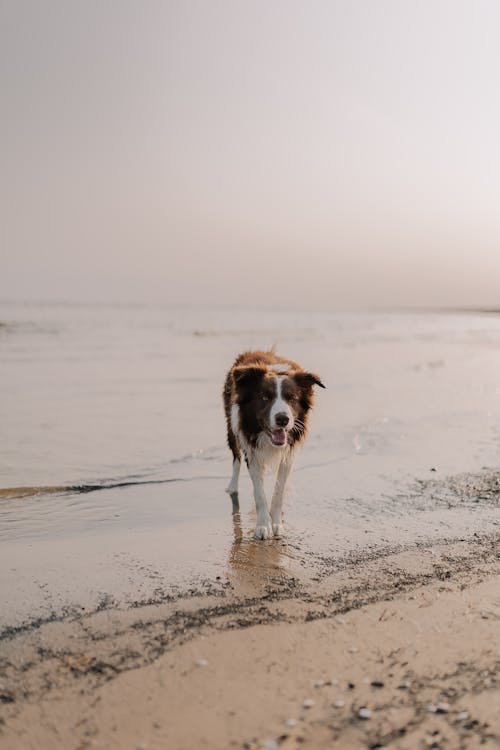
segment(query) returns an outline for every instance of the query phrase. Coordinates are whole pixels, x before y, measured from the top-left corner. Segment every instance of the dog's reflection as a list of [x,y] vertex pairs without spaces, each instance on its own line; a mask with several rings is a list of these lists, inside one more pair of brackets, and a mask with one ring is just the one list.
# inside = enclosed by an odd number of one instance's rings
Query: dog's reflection
[[274,539],[266,541],[256,540],[250,535],[245,535],[243,531],[238,493],[231,493],[232,506],[233,540],[229,555],[229,575],[236,589],[236,593],[241,593],[245,595],[254,595],[262,593],[270,588],[281,587],[289,576],[285,568],[287,563],[291,556],[287,545],[280,539]]

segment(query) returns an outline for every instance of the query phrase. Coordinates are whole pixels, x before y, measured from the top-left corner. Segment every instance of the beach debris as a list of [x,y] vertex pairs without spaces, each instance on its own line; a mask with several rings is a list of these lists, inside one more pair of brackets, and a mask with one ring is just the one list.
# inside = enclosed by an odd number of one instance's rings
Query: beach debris
[[313,684],[314,687],[317,688],[323,687],[326,683],[325,684],[325,680],[319,679],[320,680],[316,680]]
[[430,750],[441,750],[441,745],[439,744],[442,740],[441,735],[437,732],[433,732],[431,737],[427,737],[425,740],[426,747]]
[[289,728],[294,728],[296,725],[297,727],[298,722],[297,720],[293,718],[290,718],[285,721],[285,725]]
[[461,722],[462,721],[466,721],[469,717],[469,713],[466,711],[462,711],[457,714],[456,719]]
[[315,701],[312,699],[308,698],[303,701],[303,708],[309,709],[310,708],[315,705]]
[[383,688],[384,686],[384,682],[379,680],[374,680],[370,682],[372,688]]
[[342,708],[345,704],[345,701],[341,699],[337,699],[334,703],[334,707],[338,708]]
[[333,678],[329,681],[332,686],[337,686],[339,683],[338,679],[334,678]]
[[348,650],[351,653],[357,653],[359,652],[359,648],[357,646],[351,645]]
[[70,668],[73,672],[84,673],[87,671],[94,661],[94,657],[83,654],[68,654],[62,657],[63,663]]
[[429,704],[426,706],[426,710],[431,713],[444,714],[448,713],[451,709],[450,704],[445,702],[440,702],[436,704]]
[[262,750],[278,750],[278,744],[275,740],[271,739],[268,739],[263,741],[262,746]]
[[195,664],[199,668],[204,668],[208,666],[208,661],[205,659],[198,659]]
[[366,707],[361,707],[358,711],[358,717],[364,720],[367,720],[371,718],[372,714],[371,710]]

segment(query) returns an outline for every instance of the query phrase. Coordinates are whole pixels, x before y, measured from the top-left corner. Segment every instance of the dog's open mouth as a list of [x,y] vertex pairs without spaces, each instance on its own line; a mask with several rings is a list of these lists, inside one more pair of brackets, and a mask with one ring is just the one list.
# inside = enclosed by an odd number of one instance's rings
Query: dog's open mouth
[[271,442],[276,446],[282,446],[286,444],[287,440],[287,431],[283,428],[278,428],[270,431]]

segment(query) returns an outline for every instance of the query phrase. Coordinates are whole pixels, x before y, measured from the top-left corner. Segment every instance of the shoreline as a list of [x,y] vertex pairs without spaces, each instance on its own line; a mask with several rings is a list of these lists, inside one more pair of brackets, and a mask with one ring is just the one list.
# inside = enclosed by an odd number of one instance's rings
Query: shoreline
[[495,707],[500,696],[498,622],[500,618],[500,539],[496,533],[462,540],[449,540],[409,549],[335,560],[317,559],[310,581],[278,577],[253,596],[237,595],[228,580],[218,590],[193,590],[173,600],[119,610],[104,606],[92,614],[47,623],[3,639],[1,646],[1,737],[11,748],[177,748],[307,748],[326,747],[336,740],[342,748],[377,747],[419,748],[439,735],[438,747],[497,747],[500,731]]
[[[201,514],[189,504],[193,483],[187,482],[166,485],[174,489],[169,496],[155,485],[103,490],[98,515],[87,501],[88,495],[54,495],[22,500],[22,515],[14,500],[3,506],[5,524],[0,547],[0,587],[3,593],[3,606],[0,615],[0,635],[29,631],[32,623],[56,622],[106,609],[127,610],[209,592],[216,595],[257,596],[277,579],[283,586],[292,579],[304,586],[330,568],[387,554],[490,533],[498,525],[499,472],[489,469],[449,476],[386,482],[386,492],[377,497],[340,497],[323,504],[294,505],[293,494],[288,503],[285,538],[268,545],[253,541],[254,514],[249,488],[244,488],[241,510],[235,510],[225,493],[219,492],[219,480],[198,483],[206,500]],[[318,494],[326,485],[329,465],[321,467],[296,472],[297,495],[307,492],[310,473],[314,469]],[[179,521],[168,524],[174,512],[168,498],[175,500]],[[40,536],[36,531],[41,522],[50,529],[50,536]],[[182,504],[189,514],[182,519]],[[158,519],[156,529],[151,524],[152,518]]]

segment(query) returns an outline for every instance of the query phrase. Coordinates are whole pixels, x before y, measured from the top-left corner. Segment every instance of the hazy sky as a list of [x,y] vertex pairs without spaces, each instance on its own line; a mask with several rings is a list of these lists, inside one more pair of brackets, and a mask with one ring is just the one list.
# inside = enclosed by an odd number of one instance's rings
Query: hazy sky
[[419,305],[500,305],[500,2],[477,0],[213,1],[0,0],[0,57],[2,102],[1,231],[0,299],[245,303],[274,306]]

